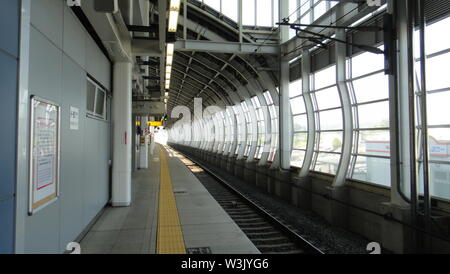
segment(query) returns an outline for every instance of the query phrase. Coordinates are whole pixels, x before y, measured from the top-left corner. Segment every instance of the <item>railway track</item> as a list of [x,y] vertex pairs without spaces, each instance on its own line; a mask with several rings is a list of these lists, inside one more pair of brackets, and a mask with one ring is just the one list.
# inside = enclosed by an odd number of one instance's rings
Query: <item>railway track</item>
[[228,184],[225,180],[216,175],[200,162],[178,151],[177,152],[181,159],[234,221],[254,244],[262,254],[324,254],[305,239],[296,233],[293,229],[276,218],[269,210],[265,209]]

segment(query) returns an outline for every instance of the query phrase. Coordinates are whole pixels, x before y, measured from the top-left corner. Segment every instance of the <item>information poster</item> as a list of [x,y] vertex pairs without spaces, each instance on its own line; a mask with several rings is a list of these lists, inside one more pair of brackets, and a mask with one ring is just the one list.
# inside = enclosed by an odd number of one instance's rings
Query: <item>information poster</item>
[[30,145],[30,192],[29,213],[32,214],[57,199],[59,190],[59,148],[60,112],[59,106],[48,101],[33,97],[31,100],[31,126],[30,130],[31,134]]

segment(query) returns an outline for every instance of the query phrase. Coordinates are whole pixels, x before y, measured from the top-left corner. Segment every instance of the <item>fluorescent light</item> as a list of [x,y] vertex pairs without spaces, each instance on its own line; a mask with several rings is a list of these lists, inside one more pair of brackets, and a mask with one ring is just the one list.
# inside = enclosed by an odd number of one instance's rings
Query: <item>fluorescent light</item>
[[168,43],[167,46],[167,50],[166,55],[169,56],[173,56],[174,52],[174,44],[172,43]]
[[166,65],[168,66],[172,66],[173,60],[173,56],[167,56],[166,61]]
[[169,97],[169,92],[165,92],[165,97]]
[[169,89],[170,87],[170,80],[166,80],[165,89]]
[[171,73],[172,67],[173,66],[167,65],[166,68],[166,73]]
[[168,31],[169,32],[176,32],[177,28],[178,21],[178,17],[179,13],[180,12],[171,10],[172,11],[169,11]]
[[170,3],[169,9],[171,10],[175,10],[179,11],[180,7],[180,0],[171,0]]
[[169,72],[167,73],[166,71],[166,80],[170,80],[171,76],[171,73]]

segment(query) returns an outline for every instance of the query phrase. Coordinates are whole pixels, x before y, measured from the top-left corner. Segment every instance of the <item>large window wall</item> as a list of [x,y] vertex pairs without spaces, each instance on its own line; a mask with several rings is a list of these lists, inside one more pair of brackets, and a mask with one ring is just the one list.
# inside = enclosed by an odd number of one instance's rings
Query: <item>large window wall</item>
[[312,169],[316,171],[332,174],[336,174],[338,168],[342,150],[343,130],[343,117],[339,92],[336,83],[336,67],[335,65],[319,71],[311,75],[311,96],[313,103],[314,113],[316,121],[316,136],[313,162]]
[[[449,105],[450,101],[450,77],[448,67],[450,63],[450,38],[447,34],[450,23],[450,16],[426,27],[426,73],[427,107],[426,105],[428,132],[429,162],[428,161],[430,186],[430,192],[432,196],[450,200],[450,109]],[[419,147],[424,143],[421,138],[420,99],[419,87],[421,86],[419,65],[420,57],[418,46],[415,50],[417,69],[416,77],[417,97],[417,119],[418,123],[417,130],[418,145]],[[420,169],[420,189],[423,193],[423,151],[419,150],[419,156],[418,160]]]
[[264,148],[266,130],[264,116],[262,107],[259,100],[257,96],[255,96],[251,98],[252,104],[254,108],[256,113],[257,125],[257,148],[255,156],[256,159],[260,159],[262,155],[263,151],[263,146]]
[[232,114],[234,116],[232,108],[229,107],[228,106],[224,112],[225,120],[225,140],[224,153],[227,154],[231,152],[232,144],[234,140],[234,126]]
[[354,121],[354,143],[352,159],[349,172],[349,177],[355,179],[387,186],[390,186],[390,147],[389,114],[389,81],[388,76],[384,74],[384,59],[382,55],[377,55],[366,52],[348,59],[347,63],[348,73],[348,78],[347,85],[351,96]]
[[267,103],[267,104],[269,111],[271,122],[271,146],[268,158],[268,161],[273,161],[275,156],[278,144],[278,127],[279,129],[278,120],[278,112],[277,108],[274,104],[272,97],[269,91],[265,91],[263,94]]
[[233,106],[234,115],[236,116],[237,126],[237,133],[238,137],[237,144],[235,152],[236,156],[238,154],[241,146],[244,145],[245,145],[245,119],[241,114],[239,110],[239,106],[235,105],[236,106]]
[[252,138],[253,135],[251,122],[252,122],[250,115],[249,109],[247,104],[246,101],[242,101],[241,104],[242,108],[244,113],[246,130],[245,144],[246,148],[245,146],[244,156],[248,156],[251,148]]

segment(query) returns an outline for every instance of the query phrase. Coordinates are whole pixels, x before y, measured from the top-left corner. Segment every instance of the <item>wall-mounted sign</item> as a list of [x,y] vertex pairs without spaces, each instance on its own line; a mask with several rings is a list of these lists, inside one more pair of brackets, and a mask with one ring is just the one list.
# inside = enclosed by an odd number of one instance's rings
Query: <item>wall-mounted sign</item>
[[78,130],[79,128],[79,109],[71,106],[70,109],[70,129],[73,130]]
[[162,126],[162,122],[160,121],[149,121],[147,122],[148,126],[159,127],[157,126]]
[[60,107],[53,103],[33,96],[31,99],[30,124],[30,156],[29,179],[29,214],[32,214],[56,200],[59,194],[59,178],[60,134]]

